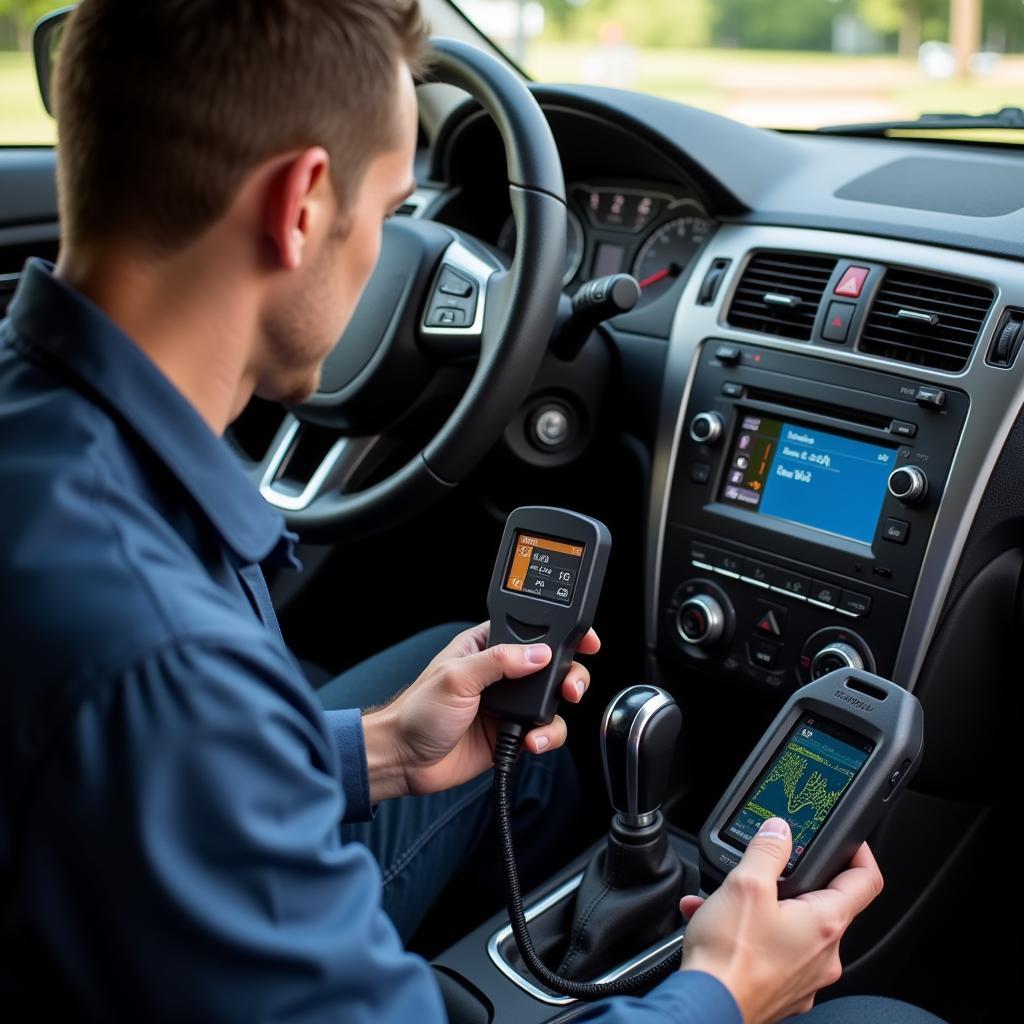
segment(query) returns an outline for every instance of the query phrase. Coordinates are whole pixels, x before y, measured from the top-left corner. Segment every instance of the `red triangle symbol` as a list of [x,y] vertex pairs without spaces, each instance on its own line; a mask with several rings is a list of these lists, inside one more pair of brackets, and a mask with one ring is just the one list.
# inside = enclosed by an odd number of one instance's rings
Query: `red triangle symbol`
[[832,326],[838,328],[842,328],[843,324],[840,316],[835,316],[832,321]]
[[836,289],[836,294],[848,294],[856,297],[858,293],[857,281],[855,279],[851,279],[842,283]]

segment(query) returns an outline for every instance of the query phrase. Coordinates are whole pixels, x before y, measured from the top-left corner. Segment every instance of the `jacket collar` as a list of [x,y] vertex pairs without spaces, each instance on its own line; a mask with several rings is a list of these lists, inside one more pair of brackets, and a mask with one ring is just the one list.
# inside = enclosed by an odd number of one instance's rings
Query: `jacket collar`
[[190,403],[143,352],[104,312],[53,275],[51,264],[33,258],[27,264],[8,312],[15,332],[66,369],[85,386],[88,397],[106,404],[125,420],[192,497],[221,538],[243,563],[261,562],[272,554],[292,561],[291,546],[296,537],[284,529],[284,519],[265,502],[223,440],[214,433]]

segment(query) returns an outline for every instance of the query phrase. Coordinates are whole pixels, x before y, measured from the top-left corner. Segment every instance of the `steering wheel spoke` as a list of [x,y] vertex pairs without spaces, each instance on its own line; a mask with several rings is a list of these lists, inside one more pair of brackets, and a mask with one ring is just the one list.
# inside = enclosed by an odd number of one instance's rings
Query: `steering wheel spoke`
[[483,249],[470,248],[469,244],[457,238],[445,249],[430,289],[419,327],[420,348],[435,360],[443,363],[463,360],[479,355],[488,298],[488,289],[491,277],[501,269],[500,262]]
[[394,442],[381,435],[358,437],[337,436],[327,429],[308,425],[289,413],[281,424],[266,456],[258,463],[250,463],[250,470],[264,499],[286,514],[303,511],[323,496],[354,491],[394,448]]

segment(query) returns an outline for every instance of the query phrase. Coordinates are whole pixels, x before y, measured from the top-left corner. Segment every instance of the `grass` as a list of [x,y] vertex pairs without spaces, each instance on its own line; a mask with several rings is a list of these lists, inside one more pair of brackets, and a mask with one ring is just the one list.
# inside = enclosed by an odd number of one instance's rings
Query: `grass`
[[[667,50],[637,49],[625,63],[608,62],[593,45],[543,42],[531,43],[525,63],[537,80],[556,82],[592,80],[651,92],[749,123],[774,127],[809,128],[827,124],[914,118],[924,111],[954,110],[978,113],[1020,103],[1024,97],[1024,56],[1006,56],[995,73],[963,81],[932,81],[924,76],[914,60],[892,56],[848,56],[824,53],[723,50]],[[27,53],[0,52],[0,144],[53,144],[56,128],[41,106],[31,56]],[[999,134],[1004,141],[1024,142],[1024,132]]]
[[55,140],[55,126],[53,121],[46,113],[41,103],[31,54],[23,52],[0,52],[0,144],[52,144]]

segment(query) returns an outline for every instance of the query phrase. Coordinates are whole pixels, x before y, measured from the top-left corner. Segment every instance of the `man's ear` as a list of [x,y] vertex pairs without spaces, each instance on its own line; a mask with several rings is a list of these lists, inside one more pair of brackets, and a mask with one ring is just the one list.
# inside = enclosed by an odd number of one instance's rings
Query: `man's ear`
[[287,270],[294,270],[301,266],[313,227],[332,212],[324,208],[329,199],[329,154],[321,147],[311,147],[289,158],[271,178],[264,209],[264,231],[276,251],[280,267]]

